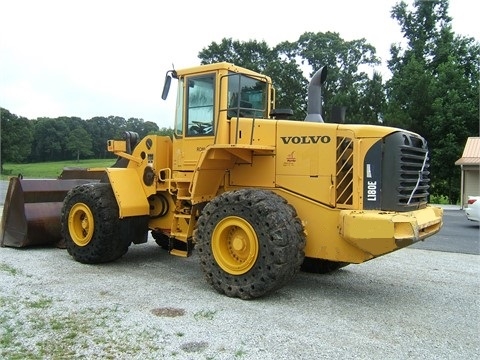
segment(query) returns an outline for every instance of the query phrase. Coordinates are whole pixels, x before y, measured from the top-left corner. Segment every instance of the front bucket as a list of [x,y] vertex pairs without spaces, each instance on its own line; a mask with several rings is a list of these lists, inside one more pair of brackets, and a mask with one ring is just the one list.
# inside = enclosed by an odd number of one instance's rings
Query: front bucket
[[10,178],[2,215],[0,233],[0,247],[21,247],[51,244],[62,247],[61,226],[61,211],[64,199],[69,190],[78,185],[98,181],[91,179],[32,179]]

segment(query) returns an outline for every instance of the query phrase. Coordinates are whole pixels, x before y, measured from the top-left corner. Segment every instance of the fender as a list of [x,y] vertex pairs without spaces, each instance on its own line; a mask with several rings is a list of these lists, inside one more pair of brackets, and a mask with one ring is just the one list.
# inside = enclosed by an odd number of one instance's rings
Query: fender
[[136,170],[131,168],[107,168],[106,171],[119,207],[119,218],[148,215],[150,214],[149,204],[140,179]]
[[241,144],[231,145],[218,144],[209,146],[202,152],[192,179],[191,187],[190,191],[192,204],[196,204],[201,202],[208,201],[216,196],[221,182],[224,178],[226,170],[232,169],[237,162],[246,164],[251,163],[255,154],[275,154],[275,147],[271,146],[265,146]]

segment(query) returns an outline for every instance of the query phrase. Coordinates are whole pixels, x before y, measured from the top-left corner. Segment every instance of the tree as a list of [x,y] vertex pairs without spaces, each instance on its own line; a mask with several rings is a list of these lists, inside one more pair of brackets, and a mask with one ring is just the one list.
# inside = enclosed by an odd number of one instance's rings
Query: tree
[[3,166],[4,162],[9,162],[20,163],[26,160],[30,153],[33,136],[33,127],[31,122],[27,119],[11,113],[6,109],[0,107],[1,129],[1,136],[0,143],[1,147],[0,162],[0,170],[3,171]]
[[154,134],[162,136],[168,136],[172,139],[173,139],[174,131],[172,128],[166,128],[164,127],[151,134]]
[[[453,53],[448,56],[445,61],[437,66],[435,80],[432,84],[430,89],[433,99],[431,106],[432,111],[425,126],[426,130],[430,137],[433,149],[432,168],[437,179],[433,190],[438,194],[445,194],[454,204],[459,200],[460,170],[458,166],[452,167],[456,160],[461,157],[464,145],[469,136],[478,136],[479,125],[478,121],[479,107],[478,89],[473,85],[478,83],[478,69],[475,83],[471,83],[462,63],[456,60],[455,50],[452,49]],[[460,45],[453,45],[458,50]],[[458,43],[455,39],[452,44]]]
[[363,122],[373,124],[377,124],[383,121],[383,115],[385,110],[386,102],[383,80],[381,74],[375,71],[374,72],[372,78],[367,80],[364,84],[363,88],[360,90],[359,109],[359,119],[363,119]]
[[303,119],[306,113],[305,109],[306,89],[308,82],[304,77],[298,63],[280,55],[278,46],[272,49],[268,45],[265,41],[260,42],[253,40],[243,42],[225,38],[219,43],[213,42],[207,47],[200,51],[198,56],[201,60],[201,64],[206,64],[224,61],[261,73],[270,77],[276,89],[276,108],[288,108],[293,110],[295,118]]
[[207,47],[201,50],[198,56],[201,60],[201,64],[207,64],[224,61],[233,63],[237,65],[250,69],[254,71],[266,74],[270,63],[272,62],[278,61],[277,52],[271,49],[265,41],[257,42],[259,41],[253,40],[243,42],[229,38],[225,38],[219,43],[213,42]]
[[144,137],[148,134],[152,132],[158,131],[158,125],[152,122],[146,122],[142,119],[134,118],[129,118],[126,123],[126,127],[129,131],[133,131],[138,133],[140,139]]
[[448,15],[448,0],[438,1],[415,1],[411,11],[403,1],[394,6],[391,13],[393,18],[397,20],[407,41],[405,48],[397,44],[391,46],[391,59],[388,64],[393,76],[387,83],[387,95],[388,103],[384,122],[388,125],[400,126],[419,133],[427,139],[430,149],[431,193],[435,195],[447,195],[451,203],[455,203],[459,198],[460,169],[453,164],[461,155],[467,137],[478,134],[479,95],[478,88],[480,67],[479,63],[480,53],[480,44],[473,39],[455,35],[451,27],[451,19]]
[[74,153],[76,157],[77,162],[79,162],[81,156],[89,156],[93,154],[92,149],[92,140],[90,136],[86,130],[82,127],[78,127],[69,133],[67,144],[67,149]]
[[[328,65],[328,78],[324,91],[324,97],[327,101],[329,107],[336,105],[347,105],[349,109],[349,117],[351,121],[368,122],[377,122],[377,113],[383,111],[383,86],[381,76],[376,76],[371,79],[361,68],[378,64],[379,60],[375,56],[375,48],[367,43],[365,39],[346,41],[340,38],[339,33],[312,33],[306,32],[295,42],[282,42],[271,49],[265,42],[250,41],[246,42],[235,41],[231,39],[223,39],[220,44],[213,43],[199,53],[202,64],[206,64],[219,61],[226,61],[264,74],[270,77],[276,89],[276,108],[289,108],[293,110],[295,118],[302,119],[306,116],[307,87],[310,80],[305,77],[305,66],[310,67],[309,78],[323,65]],[[375,93],[375,104],[369,103],[369,99],[361,98]]]
[[32,144],[32,151],[30,155],[30,160],[35,162],[42,161],[58,161],[66,159],[66,145],[68,132],[69,130],[63,118],[54,119],[50,118],[40,118],[36,120],[33,120],[34,128],[34,138]]
[[11,113],[6,109],[0,108],[1,126],[1,153],[0,164],[3,170],[3,162],[8,161],[17,163],[25,161],[37,162],[66,160],[71,159],[72,151],[78,160],[81,156],[85,158],[91,157],[102,158],[115,157],[107,149],[107,139],[122,139],[126,130],[138,132],[140,139],[149,134],[156,134],[159,130],[157,123],[135,118],[125,119],[117,116],[101,117],[95,117],[85,121],[78,117],[65,117],[51,118],[43,117],[33,120],[29,120]]
[[[327,66],[328,76],[324,87],[323,96],[325,104],[325,119],[328,119],[332,106],[348,106],[347,122],[365,123],[372,122],[372,119],[364,118],[365,114],[371,113],[369,99],[361,99],[368,93],[374,91],[375,87],[380,84],[380,93],[383,93],[381,76],[376,76],[373,83],[365,70],[380,63],[376,55],[376,49],[364,39],[345,41],[335,32],[318,33],[306,32],[294,43],[285,42],[278,46],[289,59],[297,59],[301,64],[311,66],[310,77],[323,66]],[[378,118],[375,114],[373,122]],[[373,88],[369,87],[375,84]]]
[[[107,141],[110,139],[121,139],[123,134],[122,131],[119,131],[115,122],[111,120],[112,117],[108,118],[104,117],[94,117],[86,121],[86,131],[90,134],[92,141],[92,147],[95,158],[106,158],[112,155],[107,151]],[[124,127],[123,131],[126,129]]]

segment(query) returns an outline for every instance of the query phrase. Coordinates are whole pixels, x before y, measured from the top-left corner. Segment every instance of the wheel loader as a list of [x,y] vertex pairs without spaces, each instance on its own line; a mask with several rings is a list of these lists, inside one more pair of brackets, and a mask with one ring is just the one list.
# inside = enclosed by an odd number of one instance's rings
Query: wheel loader
[[[73,259],[82,263],[93,264],[113,261],[123,256],[131,244],[147,243],[150,234],[157,244],[173,255],[187,257],[196,252],[207,281],[217,291],[228,296],[249,299],[264,296],[286,285],[299,270],[317,273],[330,272],[350,264],[359,264],[408,246],[436,234],[442,227],[442,209],[427,204],[429,184],[429,155],[426,140],[417,134],[397,128],[324,122],[322,115],[322,84],[326,81],[327,68],[323,67],[315,73],[309,85],[306,118],[298,120],[291,119],[292,110],[275,108],[275,90],[269,77],[227,62],[222,62],[179,70],[167,70],[162,98],[167,99],[172,80],[178,85],[173,137],[152,135],[139,139],[137,133],[125,132],[124,139],[107,141],[107,149],[118,157],[114,165],[104,169],[86,169],[52,181],[44,189],[47,195],[35,200],[39,188],[49,182],[40,180],[11,179],[2,219],[2,245],[22,247],[42,243],[61,240]],[[52,201],[56,206],[48,221],[36,227],[30,225],[41,222],[40,209],[32,216],[29,207],[48,208],[53,186],[62,191]]]

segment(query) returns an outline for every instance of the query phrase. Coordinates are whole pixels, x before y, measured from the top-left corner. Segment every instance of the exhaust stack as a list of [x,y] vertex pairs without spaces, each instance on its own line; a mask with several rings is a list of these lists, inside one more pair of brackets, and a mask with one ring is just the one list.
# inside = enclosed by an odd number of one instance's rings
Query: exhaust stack
[[322,112],[322,93],[321,88],[326,79],[327,73],[327,67],[323,66],[315,73],[310,82],[308,89],[307,115],[304,121],[317,122],[324,122],[321,114]]

